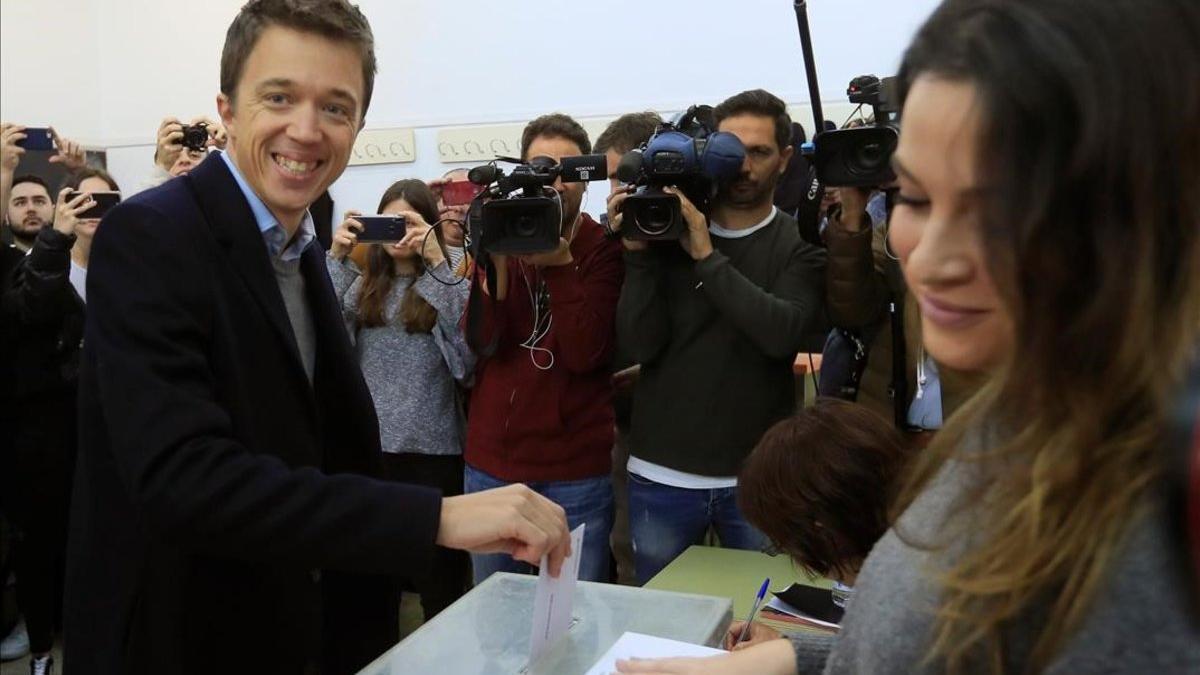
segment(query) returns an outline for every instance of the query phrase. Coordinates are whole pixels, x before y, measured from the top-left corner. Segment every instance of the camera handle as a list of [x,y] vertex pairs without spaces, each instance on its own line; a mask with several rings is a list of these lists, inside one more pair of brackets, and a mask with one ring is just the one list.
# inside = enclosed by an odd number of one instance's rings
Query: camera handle
[[807,0],[794,0],[794,7],[800,34],[802,50],[814,121],[812,139],[824,131],[824,119],[813,51],[812,42],[807,13]]

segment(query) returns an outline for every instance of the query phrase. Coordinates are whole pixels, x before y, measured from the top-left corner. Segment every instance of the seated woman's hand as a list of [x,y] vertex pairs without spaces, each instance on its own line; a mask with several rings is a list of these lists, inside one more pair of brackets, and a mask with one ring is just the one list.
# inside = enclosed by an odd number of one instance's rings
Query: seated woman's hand
[[759,623],[752,623],[746,639],[736,643],[746,623],[745,621],[735,621],[730,625],[723,642],[723,648],[734,652],[767,641],[783,638],[781,633],[769,627]]
[[630,659],[617,661],[617,672],[622,674],[661,675],[794,675],[796,671],[796,656],[791,643],[785,640],[768,640],[752,647],[728,654],[702,658]]

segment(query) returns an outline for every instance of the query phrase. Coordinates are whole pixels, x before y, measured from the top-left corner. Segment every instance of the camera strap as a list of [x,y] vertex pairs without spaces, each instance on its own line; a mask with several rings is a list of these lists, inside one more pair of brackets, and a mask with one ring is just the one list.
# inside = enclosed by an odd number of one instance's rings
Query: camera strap
[[495,353],[499,340],[499,330],[494,331],[492,338],[487,344],[483,344],[481,334],[481,314],[485,311],[484,302],[490,303],[489,309],[493,317],[497,316],[499,311],[498,302],[494,295],[483,292],[481,278],[486,279],[487,289],[497,289],[496,273],[490,257],[485,251],[480,250],[472,274],[472,284],[469,292],[466,316],[465,333],[466,340],[471,350],[481,358],[489,357]]

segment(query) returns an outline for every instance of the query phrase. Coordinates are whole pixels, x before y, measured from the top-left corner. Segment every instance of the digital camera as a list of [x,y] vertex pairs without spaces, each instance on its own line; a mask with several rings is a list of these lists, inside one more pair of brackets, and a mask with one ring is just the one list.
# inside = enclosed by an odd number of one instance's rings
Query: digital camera
[[209,132],[206,123],[200,123],[183,127],[183,135],[182,144],[185,149],[198,152],[202,152],[206,149],[209,138]]

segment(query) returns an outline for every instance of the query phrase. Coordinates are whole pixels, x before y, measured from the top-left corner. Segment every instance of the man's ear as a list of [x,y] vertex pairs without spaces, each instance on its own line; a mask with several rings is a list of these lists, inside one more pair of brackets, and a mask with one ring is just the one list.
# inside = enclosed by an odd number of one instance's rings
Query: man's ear
[[789,145],[781,151],[781,157],[782,161],[781,166],[778,172],[781,176],[787,169],[791,158],[795,151],[795,146]]
[[229,139],[233,140],[236,135],[234,111],[234,105],[232,99],[224,93],[219,93],[216,98],[217,109],[223,126]]

